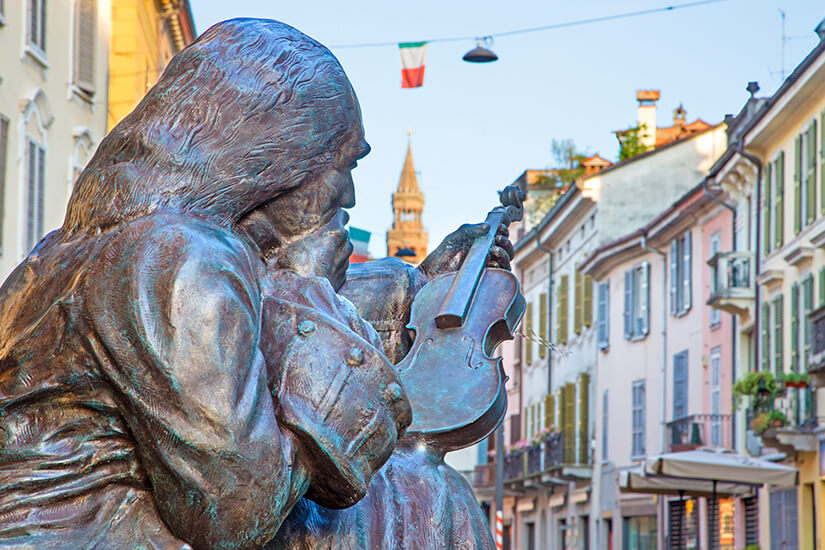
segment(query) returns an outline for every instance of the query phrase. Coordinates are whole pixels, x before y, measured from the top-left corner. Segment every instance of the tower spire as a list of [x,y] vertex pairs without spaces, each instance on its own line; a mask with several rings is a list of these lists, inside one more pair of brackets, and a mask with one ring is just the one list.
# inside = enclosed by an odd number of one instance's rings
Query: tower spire
[[394,219],[392,227],[387,233],[387,252],[389,256],[396,256],[409,263],[417,264],[426,256],[428,236],[422,225],[421,219],[424,203],[424,197],[419,188],[411,150],[411,131],[408,131],[408,144],[405,158],[397,190],[392,196],[392,205],[394,213]]

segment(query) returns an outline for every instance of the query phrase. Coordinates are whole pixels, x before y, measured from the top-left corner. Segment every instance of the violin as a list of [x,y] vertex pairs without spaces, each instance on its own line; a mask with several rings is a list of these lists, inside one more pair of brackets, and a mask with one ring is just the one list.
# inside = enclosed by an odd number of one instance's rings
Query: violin
[[517,186],[512,185],[500,192],[501,204],[489,212],[485,221],[489,226],[488,232],[474,241],[459,270],[434,278],[421,289],[413,300],[408,328],[414,335],[413,344],[405,359],[396,365],[400,380],[411,403],[414,418],[406,433],[446,451],[456,450],[476,443],[491,434],[505,417],[507,399],[505,384],[506,380],[501,357],[491,356],[501,342],[513,339],[514,331],[525,310],[525,300],[516,277],[508,270],[485,267],[500,224],[507,225],[522,218],[524,195]]

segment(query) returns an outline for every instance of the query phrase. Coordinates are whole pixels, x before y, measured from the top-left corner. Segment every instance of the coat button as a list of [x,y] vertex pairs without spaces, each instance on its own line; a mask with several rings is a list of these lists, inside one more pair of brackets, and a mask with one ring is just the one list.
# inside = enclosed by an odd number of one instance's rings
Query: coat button
[[357,366],[361,365],[364,361],[364,353],[360,348],[352,347],[347,353],[346,359],[346,363],[351,366]]
[[314,332],[316,327],[314,323],[309,320],[305,320],[298,324],[297,328],[297,332],[299,336],[305,337]]

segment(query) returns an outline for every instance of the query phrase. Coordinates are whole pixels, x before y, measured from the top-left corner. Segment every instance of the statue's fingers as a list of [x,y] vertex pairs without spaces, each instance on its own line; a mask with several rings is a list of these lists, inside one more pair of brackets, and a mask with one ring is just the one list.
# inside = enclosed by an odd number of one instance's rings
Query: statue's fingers
[[508,256],[511,260],[514,256],[514,247],[511,241],[505,236],[497,236],[495,240],[495,245],[503,250]]
[[488,257],[487,267],[496,267],[507,270],[510,270],[510,257],[501,247],[493,246]]
[[496,236],[500,236],[509,237],[509,230],[508,226],[504,224],[500,224],[497,230]]

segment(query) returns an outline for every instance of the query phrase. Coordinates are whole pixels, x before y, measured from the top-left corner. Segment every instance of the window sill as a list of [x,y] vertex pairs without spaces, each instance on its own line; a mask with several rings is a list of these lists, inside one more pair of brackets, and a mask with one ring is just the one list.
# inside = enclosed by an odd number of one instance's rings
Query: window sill
[[76,99],[83,104],[89,106],[93,106],[95,102],[94,100],[95,94],[87,92],[77,86],[73,84],[70,87],[70,94],[71,98]]
[[24,50],[24,53],[39,65],[42,69],[48,69],[50,66],[46,57],[46,54],[38,47],[30,43],[26,43]]
[[720,319],[720,321],[715,323],[711,323],[709,328],[710,328],[711,331],[715,331],[720,329],[722,324]]
[[643,461],[647,459],[646,454],[643,453],[639,455],[635,454],[631,455],[631,461]]
[[678,318],[686,316],[690,311],[691,308],[686,308],[688,309],[681,310],[674,313],[673,314],[674,317]]
[[647,334],[644,334],[636,336],[632,336],[627,340],[631,342],[636,342],[644,340],[649,335]]

